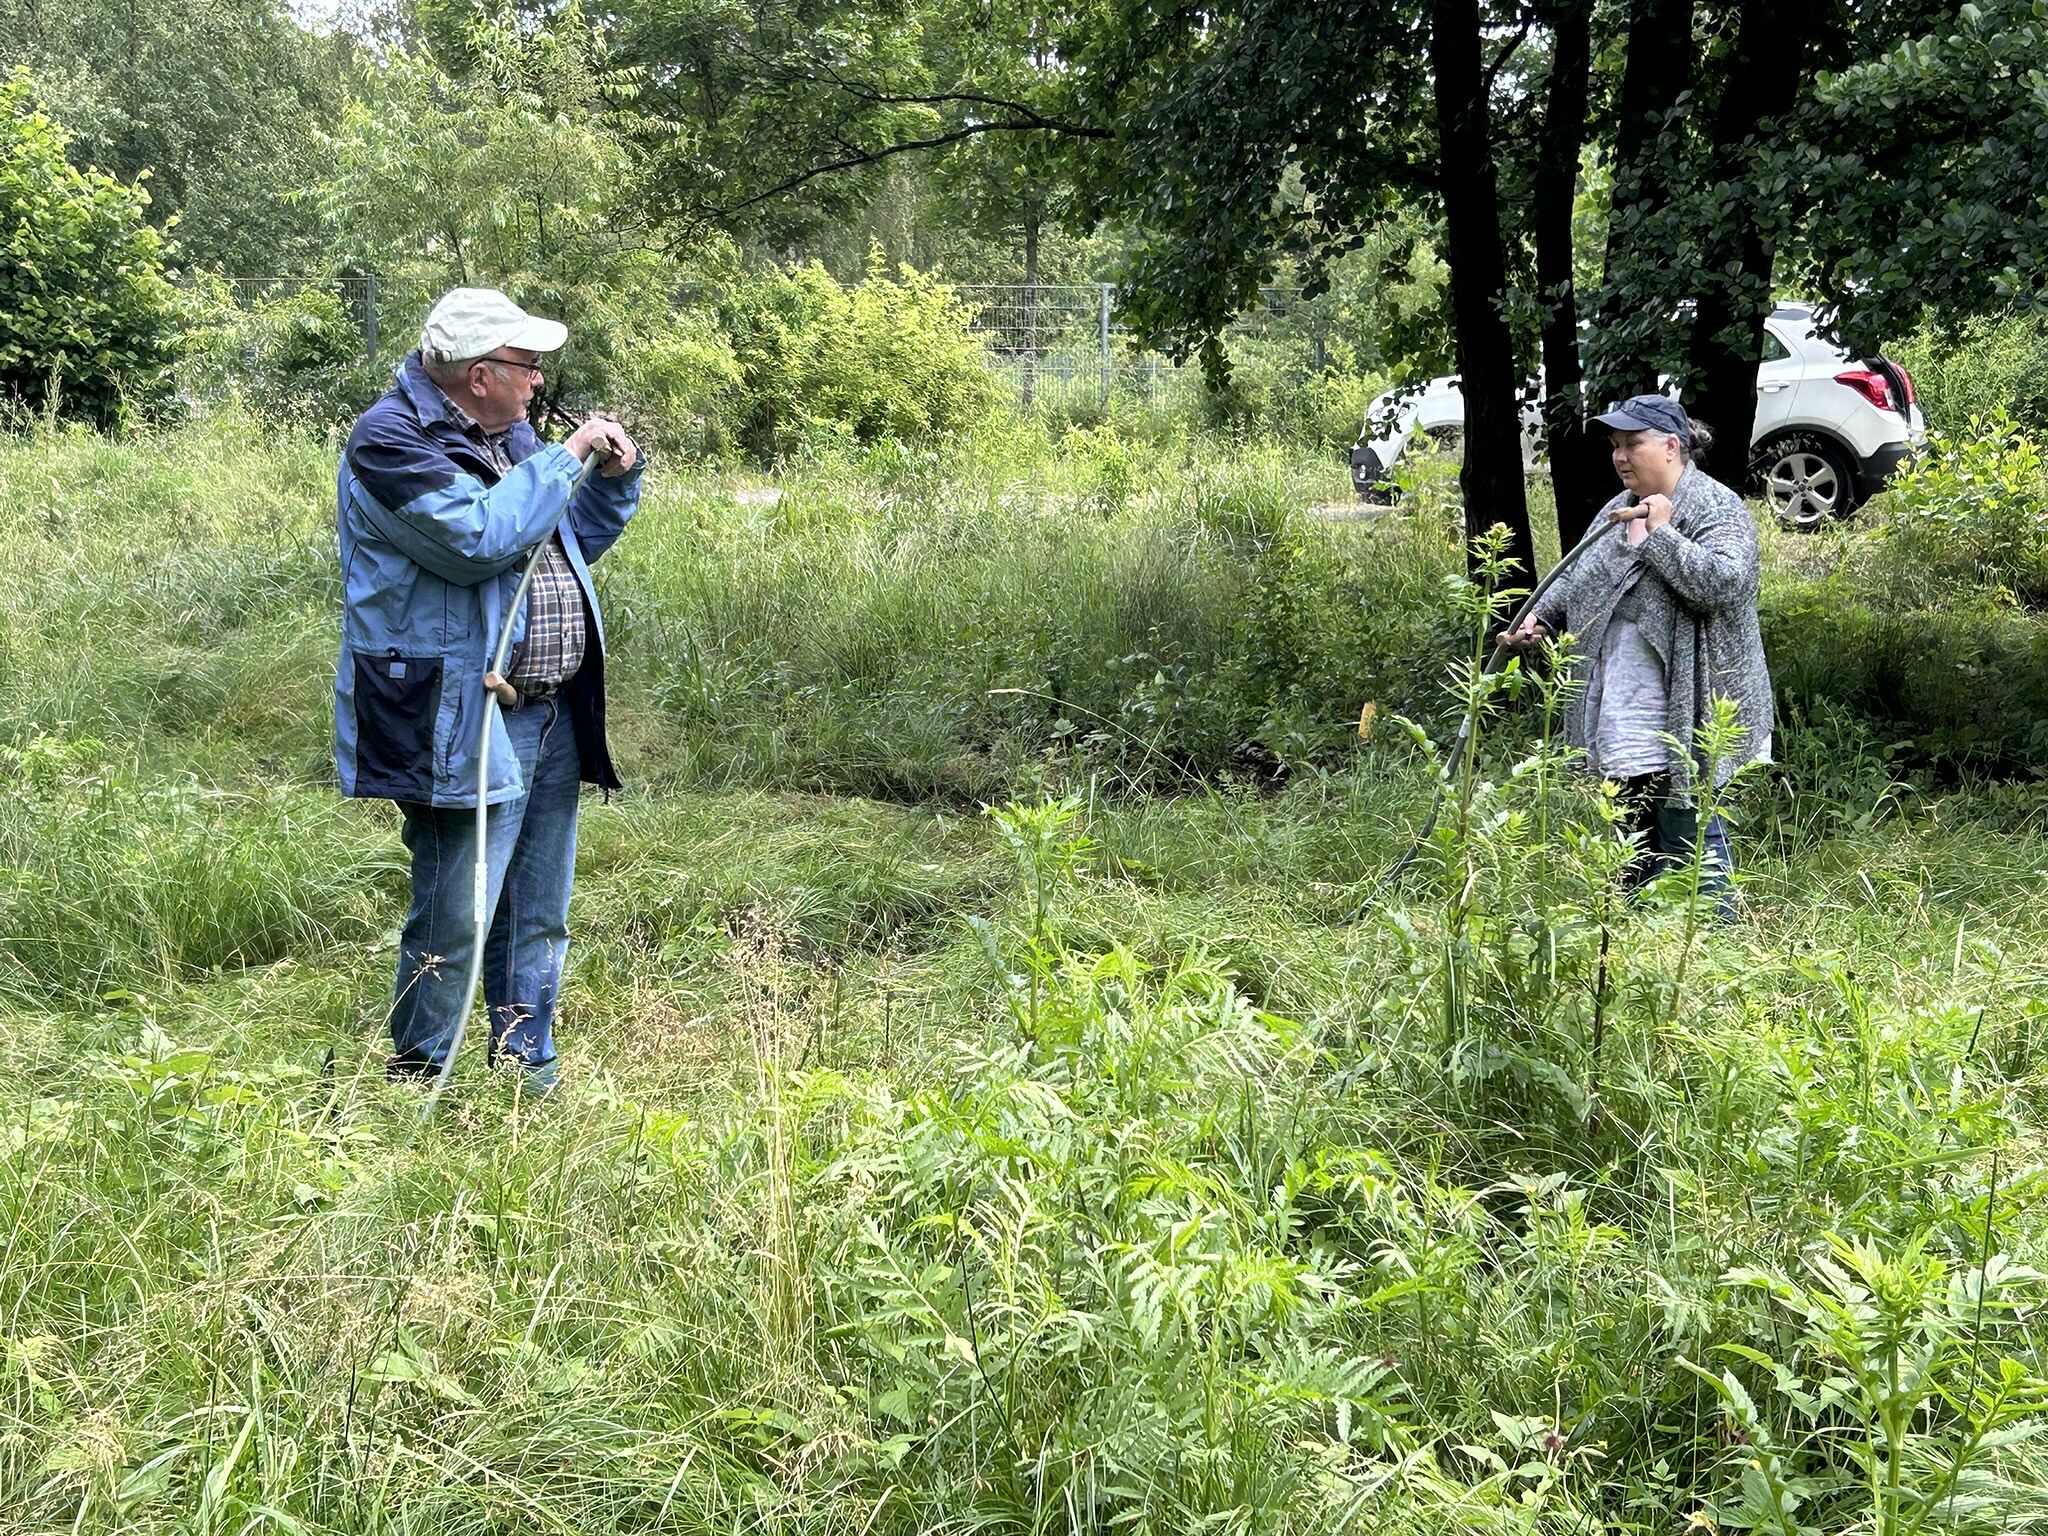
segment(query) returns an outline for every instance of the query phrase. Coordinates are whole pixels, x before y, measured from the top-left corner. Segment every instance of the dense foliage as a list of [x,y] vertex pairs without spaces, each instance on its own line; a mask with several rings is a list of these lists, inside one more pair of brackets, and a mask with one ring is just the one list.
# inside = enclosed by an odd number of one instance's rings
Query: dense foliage
[[324,258],[317,217],[305,198],[327,172],[319,130],[337,114],[361,52],[348,36],[310,30],[282,0],[212,0],[200,7],[177,0],[0,0],[0,59],[28,64],[40,81],[55,117],[73,131],[72,161],[130,182],[149,176],[152,221],[182,261],[252,277],[316,270]]
[[1893,480],[1884,499],[1879,537],[1890,543],[1886,560],[1917,579],[1921,599],[1976,589],[2002,590],[2031,608],[2048,606],[2048,467],[2036,442],[2001,414],[1972,422],[1962,434],[1933,434],[1924,451]]
[[142,218],[148,199],[141,187],[72,166],[66,158],[68,133],[42,110],[31,77],[18,68],[0,83],[0,402],[48,416],[78,416],[104,427],[118,423],[135,407],[147,405],[165,389],[173,337],[171,293],[161,271],[161,240]]
[[1929,427],[1950,434],[1967,434],[1973,422],[2005,415],[2037,437],[2048,433],[2048,315],[1990,314],[1952,324],[1926,326],[1886,350],[1913,373]]
[[1844,66],[1814,82],[1812,117],[1802,155],[1811,197],[1829,216],[1804,222],[1794,271],[1832,302],[1851,335],[1865,344],[1904,330],[1927,309],[1951,322],[2012,307],[2043,309],[2042,255],[2048,248],[2048,209],[2037,146],[2048,133],[2048,105],[2037,88],[2040,61],[2048,55],[2048,18],[2032,0],[1968,0],[1957,6],[1904,7],[1871,30],[1872,53],[1830,62]]
[[[1560,1],[1527,9],[1463,0],[1353,6],[1235,5],[1172,13],[1019,0],[969,6],[848,0],[531,6],[514,19],[439,0],[345,13],[329,31],[301,28],[269,0],[235,0],[188,27],[159,3],[45,10],[26,0],[0,10],[0,38],[35,62],[75,139],[72,153],[128,177],[147,167],[182,259],[235,274],[374,272],[386,283],[386,335],[403,335],[437,287],[489,279],[570,320],[585,340],[569,393],[650,406],[716,388],[721,362],[700,332],[677,341],[657,322],[714,251],[738,250],[749,267],[821,260],[841,283],[858,278],[873,244],[950,280],[1120,278],[1120,311],[1146,336],[1190,345],[1216,335],[1271,279],[1319,284],[1362,258],[1378,281],[1418,250],[1442,273],[1425,313],[1352,313],[1348,364],[1317,356],[1317,386],[1395,369],[1439,373],[1456,349],[1469,394],[1466,501],[1523,532],[1512,397],[1541,350],[1554,478],[1569,529],[1606,481],[1578,441],[1579,319],[1591,318],[1592,396],[1603,398],[1670,371],[1732,440],[1745,435],[1761,310],[1794,285],[1835,305],[1860,348],[1911,329],[1928,309],[1952,327],[1991,305],[2032,305],[2039,189],[2029,170],[2039,108],[2022,85],[2040,30],[2027,3],[1776,11],[1753,0]],[[634,381],[625,360],[643,349],[665,353]]]
[[1812,719],[1843,708],[1866,723],[1876,741],[1903,759],[1990,767],[2006,773],[2037,774],[2048,732],[2048,625],[2048,472],[2037,440],[2001,416],[1972,423],[1964,433],[1934,435],[1925,454],[1864,511],[1860,526],[1809,539],[1780,538],[1781,563],[1765,585],[1766,638],[1782,701],[1796,718]]
[[724,426],[731,439],[759,462],[772,462],[799,446],[839,438],[850,441],[911,440],[964,430],[989,416],[1005,393],[988,368],[981,344],[966,329],[969,317],[945,288],[906,270],[899,281],[886,277],[877,264],[857,287],[843,288],[819,266],[733,277],[721,290],[714,307],[731,346],[737,376],[734,402]]
[[237,302],[221,280],[201,274],[187,285],[179,298],[182,360],[177,371],[182,392],[198,408],[217,408],[232,399],[269,424],[333,430],[344,427],[389,380],[365,350],[362,319],[345,305],[336,290],[320,287],[283,287],[246,305]]

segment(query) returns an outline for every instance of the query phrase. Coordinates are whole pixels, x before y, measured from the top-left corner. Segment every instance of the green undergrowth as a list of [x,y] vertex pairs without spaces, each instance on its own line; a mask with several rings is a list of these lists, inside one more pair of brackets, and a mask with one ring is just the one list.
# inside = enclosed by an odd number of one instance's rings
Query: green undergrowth
[[[1437,593],[1459,559],[1437,525],[1403,520],[1372,528],[1306,511],[1347,491],[1341,462],[1275,448],[1236,452],[1182,437],[1140,448],[1090,430],[1053,437],[1028,421],[939,450],[884,446],[795,468],[777,487],[720,475],[658,476],[631,534],[600,565],[620,729],[643,773],[675,787],[779,787],[973,803],[1005,794],[1025,773],[1177,788],[1224,769],[1264,774],[1341,749],[1365,700],[1418,711],[1433,703]],[[330,452],[226,415],[186,431],[131,443],[78,436],[0,446],[0,533],[23,557],[0,598],[0,734],[56,732],[125,742],[201,737],[231,774],[250,762],[287,779],[317,779],[328,749],[337,601]]]
[[1810,537],[1779,534],[1769,540],[1762,618],[1782,704],[1798,717],[1848,711],[1866,723],[1866,731],[1915,761],[2036,776],[2048,738],[2048,618],[2048,465],[2031,431],[1998,413],[1931,436],[1922,453],[1849,522]]
[[[0,451],[0,514],[17,548],[43,522],[71,530],[1,591],[0,747],[0,1532],[608,1532],[2012,1532],[2045,1520],[2042,1159],[2048,800],[2034,783],[1939,779],[1837,710],[1804,717],[1728,801],[1744,866],[1739,920],[1717,924],[1683,868],[1640,897],[1619,890],[1611,813],[1544,731],[1561,698],[1547,676],[1472,667],[1499,599],[1412,553],[1352,563],[1372,529],[1230,519],[1312,489],[1285,461],[1182,466],[1120,507],[1093,507],[1075,462],[1020,490],[999,466],[917,465],[820,468],[777,507],[738,504],[735,484],[666,492],[608,573],[628,794],[586,804],[561,1032],[568,1088],[544,1101],[468,1059],[435,1116],[382,1074],[383,1021],[405,876],[391,807],[338,801],[322,759],[333,605],[319,454],[187,436],[145,477],[130,447],[79,439]],[[1265,649],[1210,635],[1243,721],[1302,686],[1343,698],[1338,744],[1191,776],[1205,725],[1074,664],[1120,727],[1007,723],[983,686],[1145,621],[1193,646],[1209,602],[1271,578]],[[1435,648],[1428,676],[1328,682],[1279,666],[1353,580]],[[969,674],[955,719],[860,737],[846,702],[937,698],[926,650],[956,630],[1015,670]],[[1445,813],[1405,879],[1381,882],[1427,810],[1435,773]],[[1036,652],[1017,639],[1034,611],[1068,626]],[[1445,720],[1478,724],[1458,755]]]
[[[1873,1505],[1856,1469],[1892,1413],[1910,1511],[1922,1513],[1981,1396],[2018,1371],[1995,1447],[1968,1463],[1973,1503],[1929,1529],[2004,1529],[2029,1495],[2041,1222],[2037,1066],[2048,988],[2036,887],[2048,855],[2037,812],[1964,796],[1920,799],[1871,825],[1796,825],[1760,790],[1743,841],[1758,852],[1742,924],[1686,936],[1677,906],[1617,914],[1598,1044],[1584,997],[1555,992],[1551,1016],[1489,1013],[1510,994],[1473,928],[1471,1019],[1445,1035],[1442,904],[1429,877],[1348,922],[1418,810],[1409,779],[1371,762],[1285,790],[977,812],[741,792],[686,792],[589,808],[563,1035],[572,1091],[538,1104],[472,1063],[433,1123],[381,1076],[380,1028],[397,902],[389,819],[296,788],[275,821],[234,800],[126,792],[138,844],[200,845],[244,879],[191,902],[192,867],[173,859],[65,867],[86,908],[126,887],[120,941],[59,971],[11,940],[0,1121],[0,1507],[8,1530],[598,1530],[1379,1529],[1667,1530],[1760,1507],[1740,1451],[1770,1437],[1810,1528],[1836,1531]],[[49,771],[39,801],[4,812],[11,860],[31,852],[67,779]],[[14,906],[9,934],[89,918]],[[1586,938],[1573,917],[1550,931],[1562,965]]]

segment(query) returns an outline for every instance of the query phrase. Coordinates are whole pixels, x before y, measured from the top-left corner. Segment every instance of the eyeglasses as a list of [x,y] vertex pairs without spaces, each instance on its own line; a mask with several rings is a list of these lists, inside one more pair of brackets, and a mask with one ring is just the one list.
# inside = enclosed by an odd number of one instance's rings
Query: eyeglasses
[[477,360],[505,367],[525,370],[531,380],[538,380],[544,372],[542,364],[525,362],[520,360],[488,355]]

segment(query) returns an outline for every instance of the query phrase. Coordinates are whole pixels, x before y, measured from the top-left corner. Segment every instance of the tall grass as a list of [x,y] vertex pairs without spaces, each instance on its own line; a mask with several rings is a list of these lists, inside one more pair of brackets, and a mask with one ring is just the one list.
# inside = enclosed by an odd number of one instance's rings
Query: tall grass
[[[1523,1519],[1541,1529],[1660,1529],[1747,1497],[1727,1447],[1743,1427],[1683,1362],[1735,1376],[1828,1530],[1856,1521],[1851,1410],[1811,1428],[1773,1392],[1822,1390],[1836,1347],[1739,1272],[1829,1295],[1827,1233],[1890,1256],[1917,1242],[1967,1288],[1987,1249],[2022,1263],[2040,1250],[2030,1092],[2040,919],[2015,882],[1928,922],[1761,872],[1752,929],[1707,937],[1676,1021],[1662,1022],[1669,928],[1629,918],[1598,1110],[1589,1117],[1533,1079],[1505,1125],[1502,1093],[1452,1069],[1402,935],[1424,908],[1331,927],[1317,880],[1367,877],[1392,849],[1368,840],[1332,864],[1328,843],[1400,804],[1371,778],[1279,796],[1109,806],[1011,846],[1038,861],[1003,877],[1004,842],[981,820],[723,797],[594,810],[565,1033],[584,1092],[540,1106],[473,1070],[434,1126],[376,1072],[376,1000],[388,954],[331,940],[243,970],[132,972],[116,996],[10,1013],[0,1275],[0,1485],[10,1527],[188,1531],[268,1523],[322,1530],[1138,1528],[1461,1528]],[[2035,1359],[2021,1270],[1957,1323],[1939,1285],[1900,1325],[1980,1339],[1976,1369]],[[872,923],[856,910],[935,883],[986,926]],[[1972,1472],[1987,1522],[2016,1518],[2033,1465],[2019,1445]],[[1932,825],[1889,840],[1891,871],[1967,864],[1973,832]],[[1938,1470],[1962,1422],[1932,1396],[1902,1419],[1913,1456]],[[1943,1356],[1944,1388],[1967,1400],[1968,1349]],[[1753,1373],[1739,1350],[1767,1352],[1791,1374]],[[803,917],[815,887],[845,915]]]
[[332,459],[315,444],[224,417],[185,434],[130,443],[73,435],[0,449],[0,538],[10,553],[8,580],[0,588],[0,715],[10,732],[57,727],[104,738],[224,732],[250,740],[298,774],[309,769],[325,732],[324,689],[330,683],[339,579],[332,554]]
[[[471,1061],[434,1122],[381,1073],[381,1029],[403,878],[389,810],[337,802],[322,757],[333,603],[321,456],[205,432],[136,447],[72,439],[0,446],[0,521],[21,550],[57,507],[70,544],[0,589],[10,664],[0,685],[0,1530],[28,1532],[979,1531],[2023,1531],[2041,1523],[2041,1030],[2048,1003],[2038,871],[2048,864],[2038,786],[1941,787],[1837,723],[1781,742],[1785,778],[1739,799],[1745,920],[1701,927],[1682,888],[1622,901],[1593,797],[1475,695],[1483,744],[1415,878],[1359,912],[1424,808],[1428,755],[1384,722],[1487,606],[1418,526],[1331,529],[1297,516],[1321,472],[1269,458],[1126,477],[1101,444],[811,466],[774,508],[739,502],[739,482],[665,489],[606,565],[628,796],[587,807],[562,1033],[573,1090],[539,1103]],[[1295,768],[1194,780],[1216,712]],[[1000,686],[1056,695],[1037,721],[1010,716]],[[965,802],[1006,775],[1022,790],[997,816]],[[1385,701],[1371,740],[1355,735],[1360,698]],[[170,654],[209,687],[163,681]]]
[[[811,787],[899,797],[1001,795],[1026,766],[1087,762],[1125,781],[1180,782],[1242,762],[1302,760],[1340,744],[1366,697],[1421,708],[1429,695],[1436,588],[1457,557],[1432,528],[1322,524],[1303,510],[1343,490],[1342,465],[1268,449],[1211,465],[1211,445],[1171,438],[1142,463],[1098,433],[1050,439],[1032,425],[937,451],[886,448],[812,465],[770,502],[742,479],[660,476],[631,534],[600,567],[624,728],[672,783]],[[226,419],[131,447],[78,436],[0,452],[0,536],[32,558],[0,599],[0,730],[65,730],[119,739],[208,738],[235,767],[251,754],[295,778],[316,776],[326,744],[338,588],[332,553],[331,460],[311,445]]]
[[671,768],[687,783],[783,783],[902,797],[999,795],[1027,765],[1080,756],[1122,778],[1165,783],[1227,767],[1240,756],[1305,758],[1341,741],[1365,696],[1418,701],[1414,672],[1428,670],[1435,591],[1453,558],[1441,539],[1403,525],[1372,531],[1317,523],[1305,514],[1332,477],[1271,454],[1211,467],[1195,456],[1105,470],[1091,436],[1079,461],[1058,454],[992,474],[980,443],[943,462],[892,466],[891,480],[828,471],[799,480],[774,506],[735,506],[716,484],[662,503],[607,573],[615,607],[628,611],[635,675],[679,744]]

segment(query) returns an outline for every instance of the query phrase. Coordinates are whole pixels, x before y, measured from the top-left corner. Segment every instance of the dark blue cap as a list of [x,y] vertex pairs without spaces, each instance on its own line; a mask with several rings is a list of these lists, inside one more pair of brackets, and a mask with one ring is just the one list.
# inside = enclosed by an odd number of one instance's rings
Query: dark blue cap
[[1613,430],[1629,432],[1651,431],[1676,435],[1690,448],[1693,442],[1692,424],[1682,405],[1667,396],[1659,394],[1642,394],[1628,398],[1605,414],[1594,418],[1596,424]]

